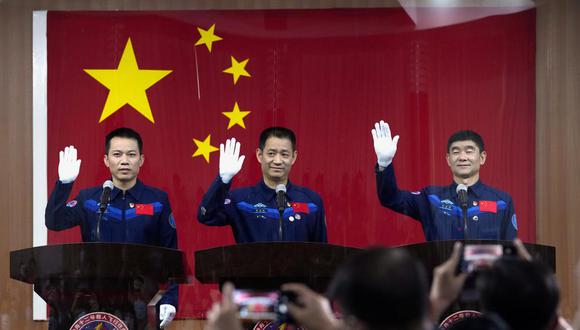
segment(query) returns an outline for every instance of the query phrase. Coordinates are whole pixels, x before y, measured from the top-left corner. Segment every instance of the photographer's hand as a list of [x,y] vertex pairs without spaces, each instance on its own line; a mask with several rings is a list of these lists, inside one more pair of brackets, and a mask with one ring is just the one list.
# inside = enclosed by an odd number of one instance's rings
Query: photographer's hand
[[287,304],[289,313],[300,326],[312,330],[337,330],[342,328],[342,322],[334,317],[328,299],[313,291],[303,284],[295,283],[289,283],[282,286],[282,291],[289,291],[296,294],[296,303],[291,302]]
[[451,255],[449,259],[434,269],[434,275],[430,293],[431,315],[431,322],[437,322],[442,314],[458,296],[467,277],[466,273],[455,274],[461,255],[461,249],[462,245],[460,242],[456,242]]
[[221,302],[215,302],[207,314],[207,322],[204,330],[243,330],[241,321],[238,315],[238,310],[236,305],[233,300],[234,285],[230,282],[226,282],[222,289],[222,298]]
[[523,243],[519,238],[515,238],[513,242],[515,248],[517,252],[517,255],[521,258],[528,261],[532,261],[532,257],[523,244]]

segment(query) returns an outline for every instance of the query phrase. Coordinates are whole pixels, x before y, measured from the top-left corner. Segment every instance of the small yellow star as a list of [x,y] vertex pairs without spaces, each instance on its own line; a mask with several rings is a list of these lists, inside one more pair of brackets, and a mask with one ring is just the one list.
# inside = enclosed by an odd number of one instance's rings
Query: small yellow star
[[221,113],[230,119],[228,125],[227,129],[229,129],[235,125],[237,124],[238,125],[245,129],[245,124],[243,120],[243,118],[250,114],[250,111],[240,111],[240,109],[237,102],[235,102],[234,109],[230,112],[223,112]]
[[245,67],[250,59],[246,59],[241,62],[239,62],[232,56],[231,55],[231,60],[232,66],[224,70],[223,72],[232,74],[233,76],[234,85],[236,84],[240,76],[252,77],[251,76],[246,70]]
[[211,53],[212,49],[212,45],[214,41],[215,42],[222,40],[222,38],[217,35],[214,34],[215,27],[215,23],[207,30],[202,30],[204,29],[198,27],[197,29],[200,34],[200,38],[195,44],[195,46],[205,44],[209,52]]
[[219,150],[219,148],[217,148],[211,145],[211,134],[209,134],[205,139],[204,141],[201,141],[194,138],[193,140],[195,144],[196,144],[198,148],[192,156],[192,157],[203,156],[208,164],[210,161],[209,162],[210,153]]
[[121,108],[126,104],[128,104],[154,124],[154,120],[148,100],[146,90],[173,71],[171,70],[143,70],[139,69],[131,41],[129,37],[119,63],[117,69],[84,69],[85,72],[109,89],[109,93],[99,121],[101,122]]

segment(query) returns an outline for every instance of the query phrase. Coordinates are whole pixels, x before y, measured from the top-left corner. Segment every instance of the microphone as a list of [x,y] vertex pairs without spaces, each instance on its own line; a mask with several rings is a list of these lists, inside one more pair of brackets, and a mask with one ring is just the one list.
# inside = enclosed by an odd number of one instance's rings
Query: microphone
[[283,184],[278,184],[275,189],[277,196],[276,198],[278,211],[282,214],[283,213],[285,208],[286,208],[286,186]]
[[96,227],[96,241],[100,243],[100,225],[102,217],[106,210],[109,202],[109,197],[112,190],[114,186],[112,180],[108,180],[103,183],[103,191],[101,195],[100,200],[98,215]]
[[278,184],[275,189],[276,191],[276,197],[277,207],[280,215],[279,218],[279,230],[278,232],[279,236],[279,240],[282,241],[283,239],[283,215],[286,205],[286,186],[283,184]]
[[461,208],[467,208],[468,203],[467,186],[463,184],[458,184],[460,185],[457,185],[456,191],[458,195]]
[[109,202],[109,197],[111,192],[114,187],[112,180],[108,180],[103,183],[103,191],[100,197],[99,209],[99,213],[103,213],[105,212]]
[[462,216],[464,228],[464,239],[468,239],[468,232],[467,215],[468,199],[467,186],[463,184],[458,184],[456,191],[458,195],[459,200],[462,211]]

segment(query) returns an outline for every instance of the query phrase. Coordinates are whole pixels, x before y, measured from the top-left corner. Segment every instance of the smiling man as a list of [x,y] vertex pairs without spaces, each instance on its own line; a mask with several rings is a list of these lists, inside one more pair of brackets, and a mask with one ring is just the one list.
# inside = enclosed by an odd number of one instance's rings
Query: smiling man
[[[142,152],[143,144],[141,137],[136,131],[128,128],[119,128],[109,133],[105,139],[105,153],[103,159],[105,166],[109,168],[113,185],[112,191],[98,230],[97,226],[100,210],[99,203],[104,187],[97,187],[81,190],[75,198],[67,203],[75,181],[80,171],[81,160],[77,158],[77,151],[74,146],[70,146],[61,151],[58,169],[59,178],[49,198],[45,212],[45,223],[48,229],[57,231],[80,226],[83,242],[109,242],[145,244],[177,249],[176,227],[167,193],[142,183],[137,177],[145,159]],[[171,285],[159,302],[160,327],[164,328],[171,322],[176,312],[178,290],[177,285]],[[140,316],[146,315],[138,311],[136,306],[135,314],[136,322],[146,322],[146,318],[141,321]]]
[[[297,158],[295,134],[289,129],[282,127],[272,127],[263,131],[260,136],[259,146],[256,150],[256,157],[261,166],[263,178],[254,186],[231,190],[232,179],[241,169],[245,156],[240,156],[240,143],[233,138],[220,145],[219,175],[213,182],[204,197],[198,211],[198,219],[201,223],[212,226],[231,226],[236,243],[268,241],[302,241],[327,242],[325,215],[322,200],[318,194],[308,189],[289,182],[290,171]],[[276,188],[282,184],[286,190],[284,203],[278,203]]]
[[[453,183],[447,186],[428,186],[419,191],[411,192],[399,189],[397,185],[394,168],[392,162],[397,149],[399,136],[392,137],[389,125],[381,120],[372,131],[374,146],[378,161],[375,168],[378,197],[382,205],[394,211],[408,216],[421,222],[426,240],[478,239],[513,240],[517,235],[517,221],[511,197],[506,193],[488,186],[481,182],[479,173],[486,160],[487,155],[482,137],[475,132],[467,130],[454,133],[448,140],[446,160],[453,176]],[[461,184],[467,186],[467,222],[463,224],[463,213],[456,188]]]

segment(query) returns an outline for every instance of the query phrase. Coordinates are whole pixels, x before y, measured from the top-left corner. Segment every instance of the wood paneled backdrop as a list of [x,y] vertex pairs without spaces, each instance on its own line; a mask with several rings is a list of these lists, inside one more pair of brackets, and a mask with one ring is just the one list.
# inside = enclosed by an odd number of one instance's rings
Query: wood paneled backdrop
[[[336,0],[271,1],[231,0],[214,1],[174,0],[169,1],[141,0],[93,0],[89,1],[67,0],[0,0],[0,173],[3,187],[0,191],[0,329],[47,329],[47,322],[32,322],[31,286],[9,280],[9,251],[32,246],[32,10],[102,10],[229,9],[375,7],[398,6],[398,1]],[[580,0],[540,0],[536,2],[537,18],[537,47],[536,162],[537,243],[557,246],[557,274],[562,290],[562,314],[569,319],[573,317],[578,304],[579,287],[578,278],[574,276],[575,267],[580,257],[580,222],[575,217],[580,214],[580,36]],[[171,329],[202,329],[202,321],[187,320],[173,322]],[[486,4],[490,0],[468,0],[464,4],[471,6]],[[508,164],[517,170],[518,164]]]

